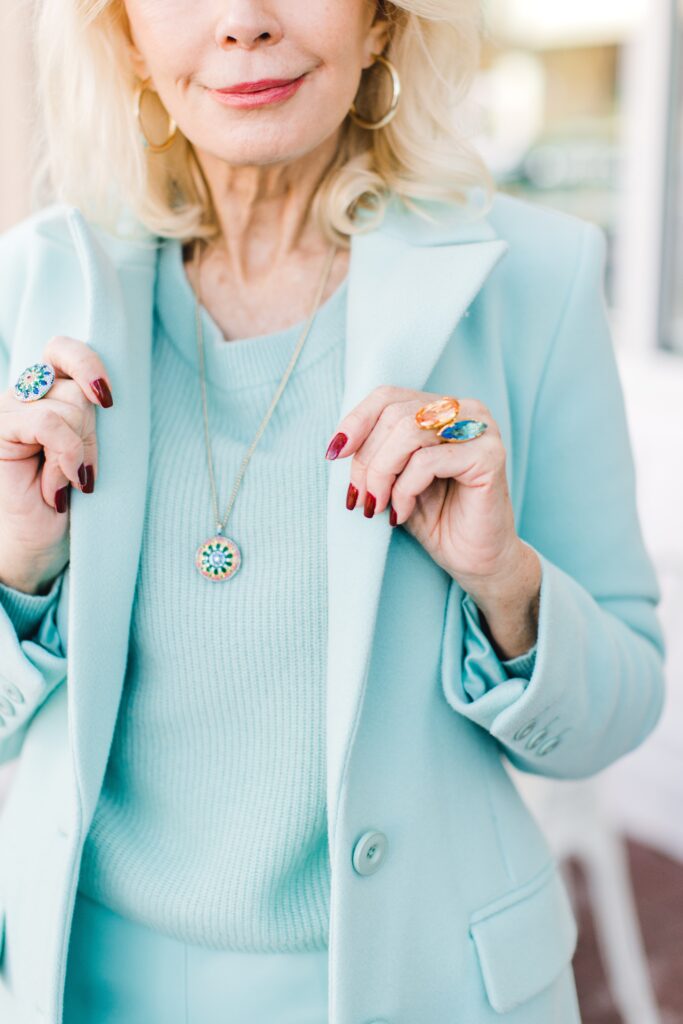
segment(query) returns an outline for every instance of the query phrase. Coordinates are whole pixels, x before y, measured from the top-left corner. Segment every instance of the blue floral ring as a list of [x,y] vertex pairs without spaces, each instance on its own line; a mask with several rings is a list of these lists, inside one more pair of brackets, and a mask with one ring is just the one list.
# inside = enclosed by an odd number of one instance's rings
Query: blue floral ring
[[24,369],[17,379],[14,385],[14,397],[23,402],[34,401],[43,397],[51,388],[55,380],[55,370],[51,364],[44,362],[38,362]]

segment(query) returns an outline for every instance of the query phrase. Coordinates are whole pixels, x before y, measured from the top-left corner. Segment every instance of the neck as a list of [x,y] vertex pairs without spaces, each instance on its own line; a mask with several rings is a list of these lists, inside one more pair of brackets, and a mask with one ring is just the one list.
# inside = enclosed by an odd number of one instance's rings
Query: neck
[[310,217],[311,203],[322,178],[336,152],[339,137],[333,134],[313,152],[289,162],[264,165],[229,165],[208,153],[198,151],[197,156],[208,184],[220,229],[220,238],[209,245],[230,277],[239,287],[276,278],[283,266],[291,266],[292,262],[319,262],[320,256],[331,245]]

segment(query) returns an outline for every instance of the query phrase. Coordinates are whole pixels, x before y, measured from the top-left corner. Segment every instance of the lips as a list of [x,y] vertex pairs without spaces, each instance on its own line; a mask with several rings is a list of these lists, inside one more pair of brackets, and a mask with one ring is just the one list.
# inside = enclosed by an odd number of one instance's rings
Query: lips
[[224,94],[241,94],[258,92],[287,85],[303,76],[297,76],[297,78],[282,78],[278,79],[272,78],[248,82],[244,82],[225,88],[214,90]]

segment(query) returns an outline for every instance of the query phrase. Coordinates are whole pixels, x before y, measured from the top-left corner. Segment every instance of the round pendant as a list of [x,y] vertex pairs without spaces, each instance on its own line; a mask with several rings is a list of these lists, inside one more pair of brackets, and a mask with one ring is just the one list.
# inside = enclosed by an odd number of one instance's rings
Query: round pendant
[[195,557],[195,563],[198,570],[204,577],[213,581],[222,581],[228,579],[236,573],[241,563],[241,554],[235,542],[228,538],[218,534],[209,539],[198,548]]

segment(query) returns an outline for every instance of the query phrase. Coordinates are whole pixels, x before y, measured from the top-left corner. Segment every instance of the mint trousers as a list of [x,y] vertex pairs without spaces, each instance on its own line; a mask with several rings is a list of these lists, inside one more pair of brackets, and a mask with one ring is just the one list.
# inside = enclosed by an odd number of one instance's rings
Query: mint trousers
[[173,939],[123,917],[77,892],[67,962],[63,1024],[328,1024],[328,952],[258,953],[212,950]]

